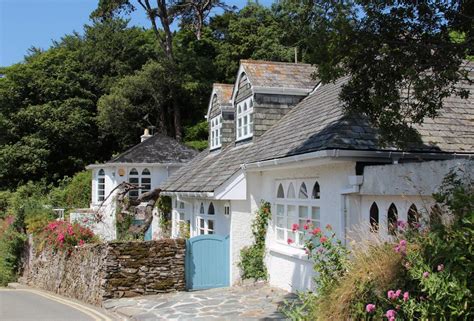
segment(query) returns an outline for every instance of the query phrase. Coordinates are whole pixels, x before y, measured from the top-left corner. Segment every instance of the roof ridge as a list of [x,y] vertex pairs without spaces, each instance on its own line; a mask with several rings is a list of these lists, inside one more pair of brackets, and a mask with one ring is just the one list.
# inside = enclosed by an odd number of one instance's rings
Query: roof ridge
[[245,59],[241,59],[240,61],[241,65],[243,63],[248,63],[267,64],[278,64],[283,65],[302,66],[311,66],[313,65],[308,63],[304,63],[284,62],[273,61],[261,60]]

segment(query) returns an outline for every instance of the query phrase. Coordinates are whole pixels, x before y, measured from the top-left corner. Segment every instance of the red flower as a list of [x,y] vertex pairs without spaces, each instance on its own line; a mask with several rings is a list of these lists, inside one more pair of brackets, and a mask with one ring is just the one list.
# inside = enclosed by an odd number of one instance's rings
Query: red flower
[[295,223],[293,224],[292,225],[292,231],[294,232],[298,230],[299,229],[299,225]]
[[323,235],[320,239],[320,243],[323,243],[327,241],[327,238],[324,236]]
[[321,233],[321,230],[318,226],[317,228],[315,228],[312,232],[313,235],[317,235]]
[[290,238],[288,238],[287,241],[288,244],[290,244],[294,243],[294,240]]
[[85,243],[81,238],[79,241],[79,246],[83,246]]
[[303,228],[305,229],[303,230],[308,230],[309,229],[309,225],[307,224],[305,224]]

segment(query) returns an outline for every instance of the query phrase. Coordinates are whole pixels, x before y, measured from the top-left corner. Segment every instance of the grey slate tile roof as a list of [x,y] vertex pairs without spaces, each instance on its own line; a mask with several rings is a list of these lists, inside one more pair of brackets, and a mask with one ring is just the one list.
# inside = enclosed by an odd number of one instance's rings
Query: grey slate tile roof
[[114,163],[184,163],[188,162],[195,157],[198,153],[197,151],[178,142],[174,139],[165,135],[157,134],[132,147],[106,163]]
[[317,68],[309,64],[298,63],[298,64],[293,63],[275,62],[252,60],[241,60],[241,64],[253,87],[262,87],[294,89],[303,89],[311,91],[319,81],[312,78]]
[[[212,192],[240,169],[240,165],[248,163],[324,150],[338,149],[355,150],[395,150],[394,147],[381,147],[378,142],[377,131],[362,117],[347,116],[344,112],[339,97],[341,87],[349,78],[343,78],[333,83],[322,85],[311,95],[307,97],[291,110],[278,122],[253,143],[236,147],[230,145],[218,153],[210,153],[207,149],[188,164],[184,166],[162,184],[162,188],[167,191],[198,192]],[[436,119],[426,119],[424,124],[416,127],[420,133],[422,143],[413,145],[406,151],[419,152],[464,153],[474,154],[474,84],[461,84],[471,92],[468,100],[452,96],[445,99],[443,109]],[[470,78],[474,80],[474,71],[471,67]]]

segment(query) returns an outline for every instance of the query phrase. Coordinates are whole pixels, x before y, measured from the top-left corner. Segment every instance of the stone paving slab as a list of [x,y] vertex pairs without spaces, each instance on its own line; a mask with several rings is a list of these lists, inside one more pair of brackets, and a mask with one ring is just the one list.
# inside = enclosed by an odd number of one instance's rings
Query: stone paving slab
[[103,303],[103,307],[114,312],[119,313],[133,320],[141,321],[164,320],[282,320],[286,318],[277,310],[284,301],[296,299],[294,295],[282,290],[273,288],[266,285],[251,285],[253,286],[234,287],[188,292],[179,292],[131,298],[125,298],[108,300]]

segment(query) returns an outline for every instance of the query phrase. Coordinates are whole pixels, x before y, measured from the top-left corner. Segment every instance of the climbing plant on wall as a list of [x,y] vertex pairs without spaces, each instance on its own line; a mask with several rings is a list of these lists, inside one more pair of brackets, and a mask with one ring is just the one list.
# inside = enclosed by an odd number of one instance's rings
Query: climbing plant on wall
[[254,244],[241,250],[241,259],[239,266],[242,271],[242,279],[260,279],[267,280],[267,270],[264,262],[265,250],[265,241],[268,223],[271,218],[271,208],[270,203],[262,200],[260,207],[252,224],[252,233],[254,237]]

